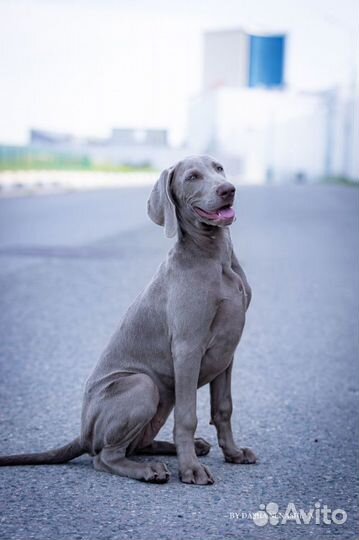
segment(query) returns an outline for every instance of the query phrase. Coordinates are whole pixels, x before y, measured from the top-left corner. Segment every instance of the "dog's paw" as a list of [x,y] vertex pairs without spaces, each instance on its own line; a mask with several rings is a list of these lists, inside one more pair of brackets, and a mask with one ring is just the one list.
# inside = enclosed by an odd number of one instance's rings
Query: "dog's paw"
[[183,468],[180,472],[180,480],[185,483],[191,484],[202,485],[208,485],[214,483],[214,479],[211,473],[207,467],[199,463],[198,464],[191,466]]
[[153,483],[167,483],[170,477],[170,473],[167,467],[164,463],[151,463],[146,466],[143,476],[141,479],[143,481]]
[[204,456],[208,454],[210,450],[211,446],[207,441],[202,438],[197,438],[194,440],[195,446],[195,451],[197,456]]
[[236,453],[225,454],[225,461],[229,463],[238,464],[254,464],[258,461],[257,460],[256,456],[252,450],[248,448],[242,448],[235,452]]

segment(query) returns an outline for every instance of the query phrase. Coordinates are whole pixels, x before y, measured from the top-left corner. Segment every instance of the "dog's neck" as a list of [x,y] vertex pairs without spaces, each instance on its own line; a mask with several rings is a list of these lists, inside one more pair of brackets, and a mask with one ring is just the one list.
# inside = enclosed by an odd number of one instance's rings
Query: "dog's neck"
[[200,223],[195,224],[189,220],[187,220],[181,216],[178,216],[178,243],[180,248],[185,250],[189,253],[197,254],[200,253],[202,257],[208,257],[212,259],[216,259],[223,263],[231,260],[232,244],[228,227],[225,228],[207,225]]

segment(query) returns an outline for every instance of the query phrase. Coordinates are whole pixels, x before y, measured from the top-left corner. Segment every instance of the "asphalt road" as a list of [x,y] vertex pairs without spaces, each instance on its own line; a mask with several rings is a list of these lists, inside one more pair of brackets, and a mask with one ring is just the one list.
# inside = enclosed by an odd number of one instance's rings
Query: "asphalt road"
[[[214,444],[209,456],[203,459],[217,479],[213,486],[193,487],[178,482],[176,457],[164,457],[173,476],[167,485],[150,485],[94,471],[87,455],[66,465],[0,469],[0,537],[7,540],[108,539],[240,539],[358,538],[357,491],[359,382],[358,377],[358,190],[342,186],[239,187],[237,221],[231,228],[237,253],[253,288],[253,302],[248,313],[247,324],[236,357],[233,386],[234,404],[233,428],[238,442],[255,450],[260,460],[256,466],[226,465],[216,444],[214,428],[209,425],[208,387],[199,391],[198,434]],[[70,194],[0,201],[0,368],[0,453],[43,450],[66,442],[78,434],[83,383],[129,303],[148,281],[172,243],[144,214],[148,188]],[[256,514],[258,524],[250,517],[269,503],[276,503],[266,509],[283,515],[290,502],[301,515],[286,522],[282,515]],[[172,422],[163,429],[163,438],[171,438]],[[315,512],[309,524],[303,523],[310,508]],[[325,504],[332,512],[325,519]]]

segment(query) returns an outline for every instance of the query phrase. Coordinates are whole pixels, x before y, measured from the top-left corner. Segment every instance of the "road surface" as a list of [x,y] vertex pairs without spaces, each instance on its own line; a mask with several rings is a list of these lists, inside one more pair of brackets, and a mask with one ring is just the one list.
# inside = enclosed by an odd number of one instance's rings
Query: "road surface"
[[[152,539],[285,539],[358,538],[357,491],[359,381],[358,377],[358,190],[352,187],[319,186],[240,187],[237,195],[238,219],[232,227],[233,242],[253,289],[253,300],[236,358],[233,384],[234,406],[233,428],[239,442],[256,450],[260,462],[253,467],[224,464],[209,417],[208,387],[199,391],[198,434],[213,443],[211,454],[203,459],[217,479],[212,487],[192,487],[179,482],[175,457],[164,458],[173,476],[167,485],[151,485],[94,471],[87,455],[67,465],[0,469],[0,537],[7,540],[80,539],[89,540]],[[130,302],[150,278],[173,241],[164,238],[162,229],[149,221],[144,210],[149,188],[125,189],[0,200],[0,276],[1,298],[0,321],[0,453],[37,451],[66,443],[79,433],[82,388],[85,380]],[[163,438],[171,439],[172,419],[163,431]],[[283,517],[287,508],[297,512],[291,521]]]

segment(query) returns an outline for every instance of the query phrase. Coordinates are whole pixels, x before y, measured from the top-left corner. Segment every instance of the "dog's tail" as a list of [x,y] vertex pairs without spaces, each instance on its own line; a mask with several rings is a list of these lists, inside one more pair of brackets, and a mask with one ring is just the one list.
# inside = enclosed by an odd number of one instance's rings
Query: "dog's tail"
[[32,465],[53,464],[62,464],[67,462],[88,452],[81,446],[79,437],[64,446],[50,450],[45,452],[4,456],[0,456],[0,466]]

